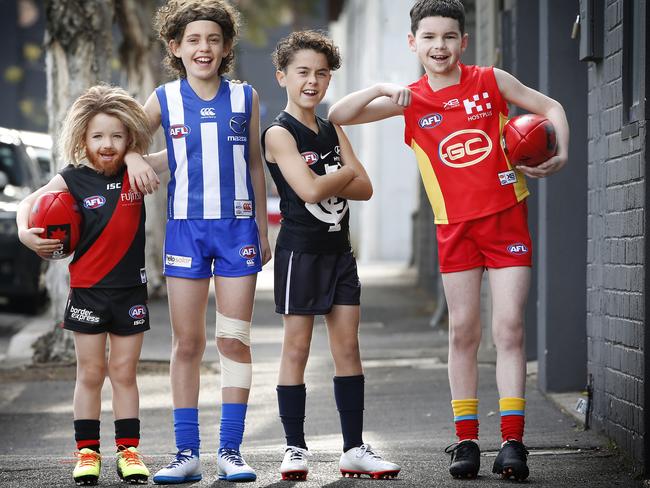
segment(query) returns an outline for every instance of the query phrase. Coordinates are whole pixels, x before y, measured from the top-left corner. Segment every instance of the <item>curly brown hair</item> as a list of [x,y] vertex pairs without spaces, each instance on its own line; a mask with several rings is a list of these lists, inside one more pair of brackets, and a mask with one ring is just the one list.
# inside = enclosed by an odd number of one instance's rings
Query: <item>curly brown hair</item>
[[154,28],[159,32],[159,38],[166,44],[166,55],[164,63],[169,72],[176,77],[185,78],[187,73],[181,59],[174,56],[169,47],[169,43],[172,39],[179,45],[183,37],[186,26],[191,22],[202,20],[208,20],[217,23],[222,28],[224,39],[224,44],[230,48],[229,54],[223,58],[218,71],[219,75],[227,73],[232,69],[234,62],[234,46],[237,40],[239,25],[239,12],[224,0],[168,0],[165,5],[159,8],[154,19]]
[[288,65],[291,63],[296,52],[302,50],[312,50],[325,55],[330,70],[336,70],[340,68],[341,64],[341,58],[339,49],[327,35],[320,31],[308,30],[294,32],[279,41],[272,55],[273,63],[277,70],[281,71],[285,71]]

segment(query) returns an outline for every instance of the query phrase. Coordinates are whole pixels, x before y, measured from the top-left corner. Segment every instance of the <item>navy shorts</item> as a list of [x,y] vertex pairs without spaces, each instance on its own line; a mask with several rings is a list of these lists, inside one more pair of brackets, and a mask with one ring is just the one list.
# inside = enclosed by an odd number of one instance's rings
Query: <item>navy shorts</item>
[[123,336],[135,334],[149,330],[149,316],[147,304],[148,297],[146,284],[134,287],[122,288],[71,288],[64,315],[63,328],[72,331],[89,334],[110,333]]
[[329,313],[334,305],[360,305],[361,287],[357,271],[356,259],[351,251],[334,254],[316,254],[289,250],[276,246],[274,266],[274,294],[277,313],[297,315],[324,315]]
[[258,273],[262,269],[259,247],[259,235],[255,219],[185,219],[167,220],[164,248],[163,271],[165,276],[195,279],[209,278],[213,275],[228,277],[237,277]]

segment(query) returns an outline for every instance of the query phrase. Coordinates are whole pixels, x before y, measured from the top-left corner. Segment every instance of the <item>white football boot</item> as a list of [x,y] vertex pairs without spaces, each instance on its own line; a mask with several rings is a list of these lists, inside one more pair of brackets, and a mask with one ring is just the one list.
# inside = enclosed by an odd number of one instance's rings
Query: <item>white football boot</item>
[[153,478],[154,483],[159,484],[176,484],[202,480],[200,460],[199,455],[193,455],[191,449],[185,449],[177,453],[174,459],[168,465],[157,472]]
[[246,463],[239,450],[224,448],[220,448],[218,452],[217,465],[218,463],[218,479],[221,480],[242,482],[241,481],[256,481],[256,472]]
[[341,473],[344,477],[361,477],[361,475],[367,475],[374,479],[395,478],[398,474],[401,468],[396,464],[383,460],[379,455],[374,452],[369,444],[363,444],[362,446],[353,448],[342,454],[339,462],[339,466]]
[[286,446],[284,457],[280,469],[282,480],[293,480],[302,481],[306,480],[309,471],[307,458],[312,454],[306,449],[294,446]]

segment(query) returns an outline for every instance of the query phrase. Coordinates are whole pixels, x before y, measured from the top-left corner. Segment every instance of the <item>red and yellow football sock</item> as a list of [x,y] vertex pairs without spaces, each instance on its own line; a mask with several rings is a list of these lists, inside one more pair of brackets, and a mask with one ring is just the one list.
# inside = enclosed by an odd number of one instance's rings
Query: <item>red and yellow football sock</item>
[[478,416],[478,399],[472,399],[451,400],[456,430],[456,432],[459,442],[466,440],[478,440],[479,425]]
[[499,405],[501,417],[501,430],[503,443],[509,440],[515,440],[522,443],[523,438],[525,419],[525,398],[507,397],[499,399]]

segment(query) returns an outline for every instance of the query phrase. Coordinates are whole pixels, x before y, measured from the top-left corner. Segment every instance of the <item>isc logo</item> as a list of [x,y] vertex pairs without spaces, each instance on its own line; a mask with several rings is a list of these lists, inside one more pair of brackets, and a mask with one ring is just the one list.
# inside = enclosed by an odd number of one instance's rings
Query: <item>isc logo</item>
[[146,316],[147,314],[147,310],[146,306],[142,305],[136,305],[132,307],[131,307],[129,311],[129,314],[131,318],[136,319],[140,319]]
[[522,243],[514,243],[516,244],[511,244],[507,247],[507,251],[512,254],[518,255],[522,255],[528,253],[528,249],[526,245]]
[[121,187],[121,182],[116,182],[112,183],[108,183],[106,189],[109,190],[116,189],[120,189]]
[[256,248],[256,246],[252,245],[247,245],[249,246],[245,246],[240,249],[239,253],[241,257],[247,259],[251,259],[255,257],[257,253]]
[[181,124],[176,124],[178,125],[172,125],[169,129],[169,134],[172,138],[176,139],[185,137],[189,135],[190,131],[189,127],[186,126]]
[[464,129],[456,132],[446,137],[439,145],[439,156],[442,162],[446,165],[455,168],[461,168],[477,164],[487,157],[490,153],[493,145],[491,140],[484,131],[476,129]]
[[95,195],[97,196],[93,196],[85,198],[83,202],[84,202],[84,207],[87,209],[96,209],[102,206],[106,203],[106,198],[100,195]]
[[319,160],[319,157],[317,153],[312,151],[309,151],[301,153],[301,155],[307,164],[311,166]]
[[443,118],[440,114],[436,113],[432,113],[425,116],[421,118],[418,122],[420,128],[427,129],[431,129],[437,127],[442,122]]

